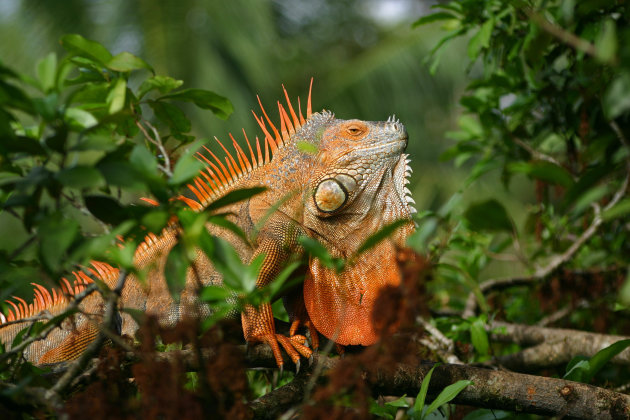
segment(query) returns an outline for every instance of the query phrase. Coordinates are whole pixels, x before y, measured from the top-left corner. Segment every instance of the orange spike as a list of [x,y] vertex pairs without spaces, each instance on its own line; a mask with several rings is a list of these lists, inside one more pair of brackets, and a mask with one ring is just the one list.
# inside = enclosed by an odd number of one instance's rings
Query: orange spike
[[286,112],[278,100],[278,106],[281,124],[281,131],[284,143],[285,142],[286,143],[289,139],[290,138],[288,133],[287,126],[285,122],[285,117],[284,119],[283,112],[287,113]]
[[[225,182],[225,185],[229,185],[228,177],[229,179],[230,177],[229,173],[228,171],[221,161],[212,151],[205,146],[203,146],[206,150],[215,160],[217,162],[223,173]],[[221,175],[220,171],[218,175]]]
[[274,153],[277,148],[277,144],[269,133],[265,125],[263,120],[262,122],[262,116],[259,120],[258,115],[254,114],[255,117],[257,122],[263,131],[265,135],[265,143],[268,148],[267,143],[269,143],[270,144],[271,150]]
[[282,107],[281,110],[280,114],[281,118],[285,123],[286,124],[289,135],[295,134],[295,130],[293,125],[284,107]]
[[178,197],[180,200],[185,202],[191,209],[196,210],[202,210],[203,208],[204,207],[197,202],[189,198],[182,195]]
[[200,172],[201,176],[206,180],[205,184],[206,184],[208,190],[210,190],[209,195],[214,195],[217,188],[214,182],[210,176],[204,171]]
[[16,299],[18,301],[18,305],[17,306],[19,307],[18,312],[19,318],[23,318],[26,317],[26,311],[28,308],[27,304],[23,299],[16,296],[12,296],[12,298]]
[[151,205],[155,206],[159,206],[159,202],[153,199],[144,197],[142,197],[139,199]]
[[287,92],[284,86],[285,85],[282,85],[285,96],[289,109],[292,119],[293,117],[293,122],[296,129],[300,128],[300,123],[298,118],[293,108]]
[[298,111],[300,120],[300,124],[302,125],[306,122],[304,118],[302,113],[301,106],[300,98],[298,95]]
[[53,304],[52,298],[49,291],[41,285],[40,285],[36,283],[31,283],[32,285],[36,287],[35,291],[40,293],[44,303],[44,306]]
[[[60,295],[58,295],[55,288],[53,288],[52,291],[52,298],[54,303],[61,301],[61,297],[65,295],[58,294]],[[63,285],[68,288],[67,289],[62,292],[69,295],[71,294],[71,290],[68,281],[64,278],[62,278],[62,282],[66,282]]]
[[261,101],[258,95],[257,94],[257,98],[263,114],[269,124],[275,135],[275,140],[278,145],[282,142],[282,140],[279,133],[277,129],[273,123],[268,116],[265,110],[262,105]]
[[257,166],[263,165],[265,163],[262,156],[260,145],[258,137],[256,137],[256,145],[258,157],[258,164]]
[[244,128],[242,130],[248,147],[250,152],[251,158],[251,163],[253,167],[257,167],[257,161],[253,152],[251,144],[248,138]]
[[[18,315],[19,315],[19,310],[15,304],[11,301],[9,300],[4,301],[14,307],[14,309],[13,312],[10,308],[8,311],[7,317],[8,321],[14,321],[16,320]],[[15,314],[14,316],[14,312],[15,310]]]
[[196,197],[199,202],[202,203],[205,201],[204,198],[204,196],[198,191],[196,187],[191,184],[187,184],[187,186],[189,189]]
[[205,184],[199,177],[197,177],[193,180],[197,188],[204,197],[205,201],[208,201],[210,198],[210,196],[206,190],[206,188],[208,187],[204,188]]
[[[214,195],[214,192],[211,185],[203,179],[200,177],[195,178],[199,181],[199,183],[205,192],[208,199]],[[201,172],[201,175],[205,178],[209,179],[208,175],[205,174],[205,172]]]
[[[211,186],[214,191],[219,191],[221,188],[222,183],[216,175],[209,166],[206,166],[206,170],[208,173],[208,175],[205,174],[205,172],[201,172],[202,175],[211,182]],[[210,177],[207,176],[209,175]]]
[[268,163],[270,160],[269,147],[269,143],[267,140],[267,138],[265,138],[265,163]]
[[197,154],[211,167],[218,176],[220,179],[219,186],[224,186],[228,184],[228,182],[219,168],[209,159],[202,154],[198,152]]
[[236,141],[231,133],[229,133],[229,137],[230,137],[233,143],[233,147],[235,148],[241,169],[244,172],[249,172],[253,169],[248,159],[243,150],[240,146]]
[[310,118],[311,114],[312,115],[311,96],[312,92],[313,78],[311,78],[311,82],[310,83],[308,99],[307,104],[307,118]]
[[[232,174],[232,179],[236,179],[237,177],[237,173],[240,176],[241,172],[231,154],[230,153],[224,146],[216,136],[215,139],[219,144],[224,151],[225,151],[226,155],[225,159],[231,174]],[[233,167],[231,163],[233,163]]]

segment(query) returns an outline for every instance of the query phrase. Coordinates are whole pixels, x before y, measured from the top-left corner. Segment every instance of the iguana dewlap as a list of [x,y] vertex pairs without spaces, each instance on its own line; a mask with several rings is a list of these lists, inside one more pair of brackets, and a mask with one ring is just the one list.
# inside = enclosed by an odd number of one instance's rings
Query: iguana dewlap
[[[209,203],[235,189],[257,186],[268,187],[265,192],[221,210],[247,234],[248,241],[215,225],[206,226],[210,233],[223,238],[232,244],[243,261],[247,262],[263,253],[264,262],[256,284],[261,287],[271,282],[287,261],[303,253],[297,238],[303,235],[315,238],[323,244],[333,256],[352,260],[343,272],[337,273],[311,257],[303,288],[303,305],[299,298],[288,306],[307,309],[295,312],[290,337],[276,334],[270,304],[246,308],[242,315],[243,334],[248,342],[266,342],[272,347],[278,364],[282,365],[281,346],[296,361],[312,352],[303,343],[303,337],[294,335],[297,325],[305,324],[316,342],[316,331],[342,345],[369,345],[376,341],[377,335],[372,319],[372,308],[381,288],[399,285],[400,276],[395,257],[395,250],[413,229],[411,199],[406,185],[410,169],[404,152],[408,139],[404,126],[393,117],[383,122],[337,119],[329,110],[312,114],[309,94],[306,119],[293,108],[287,96],[287,110],[279,102],[280,125],[274,125],[263,109],[263,116],[255,116],[265,135],[263,144],[257,140],[254,147],[248,142],[245,151],[232,138],[236,157],[228,153],[224,162],[207,149],[209,155],[199,155],[207,166],[189,186],[191,195],[178,197],[196,211],[203,211]],[[166,228],[160,236],[149,235],[136,252],[135,262],[138,268],[148,270],[146,287],[129,275],[119,304],[157,315],[164,324],[173,324],[183,316],[200,313],[195,294],[202,285],[219,284],[222,278],[201,250],[189,271],[181,302],[177,305],[169,294],[163,274],[164,265],[169,252],[177,241],[178,227],[173,225]],[[103,300],[96,294],[81,304],[80,309],[88,314],[61,333],[32,345],[36,351],[26,351],[27,359],[38,363],[71,359],[78,356],[82,347],[76,343],[86,344],[98,330],[98,315],[102,313]],[[0,322],[32,315],[49,306],[57,311],[64,306],[65,299],[41,290],[38,285],[36,304],[30,308],[24,303],[18,303],[8,317],[0,316]],[[387,225],[400,219],[408,221],[390,237],[358,256],[358,250],[368,237]],[[119,271],[103,263],[94,262],[92,272],[112,287]],[[23,325],[12,325],[0,329],[0,339],[7,345]],[[132,334],[137,326],[128,316],[122,316],[122,333]],[[84,282],[90,281],[88,276],[76,274]],[[66,294],[74,291],[73,286],[67,286]]]

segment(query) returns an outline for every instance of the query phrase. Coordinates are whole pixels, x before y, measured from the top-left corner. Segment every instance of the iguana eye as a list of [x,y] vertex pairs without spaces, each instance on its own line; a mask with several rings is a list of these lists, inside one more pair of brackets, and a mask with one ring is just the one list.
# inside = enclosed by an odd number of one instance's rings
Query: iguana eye
[[358,137],[362,135],[366,132],[366,127],[363,126],[358,124],[351,124],[346,128],[346,132],[351,136],[354,137]]
[[324,180],[319,183],[315,190],[314,199],[315,204],[318,209],[323,212],[332,212],[340,208],[347,201],[347,193],[343,185],[335,179],[330,178]]

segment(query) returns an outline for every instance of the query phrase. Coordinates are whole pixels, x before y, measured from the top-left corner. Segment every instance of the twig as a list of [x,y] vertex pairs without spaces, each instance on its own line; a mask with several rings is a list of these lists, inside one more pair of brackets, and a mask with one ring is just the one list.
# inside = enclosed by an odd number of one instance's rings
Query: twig
[[597,56],[597,50],[593,44],[583,39],[559,26],[548,21],[545,17],[529,8],[523,8],[524,12],[542,29],[566,44],[589,55],[593,56]]
[[168,154],[165,149],[158,131],[154,126],[147,121],[143,120],[144,124],[145,124],[152,130],[154,137],[151,136],[139,120],[136,120],[136,124],[142,132],[147,140],[156,146],[159,150],[164,160],[164,165],[158,165],[159,169],[166,175],[170,178],[173,176],[171,169],[170,158]]
[[428,321],[421,317],[417,317],[417,320],[429,334],[432,340],[425,339],[421,339],[420,342],[438,353],[443,360],[451,364],[462,364],[461,360],[454,354],[455,346],[453,341],[448,338]]

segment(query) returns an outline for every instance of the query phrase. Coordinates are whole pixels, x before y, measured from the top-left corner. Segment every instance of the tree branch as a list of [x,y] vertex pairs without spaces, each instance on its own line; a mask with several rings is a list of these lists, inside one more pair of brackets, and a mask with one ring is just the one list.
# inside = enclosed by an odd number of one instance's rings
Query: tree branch
[[[496,322],[492,322],[489,327],[491,340],[514,343],[523,346],[533,346],[516,353],[498,357],[497,360],[500,365],[510,369],[521,371],[525,370],[532,371],[542,368],[555,366],[569,362],[572,358],[579,355],[591,357],[604,348],[609,346],[616,342],[630,338],[623,336],[602,334],[569,329],[552,328]],[[610,360],[614,363],[626,365],[630,365],[630,349],[626,349]],[[501,332],[495,332],[498,328]]]

